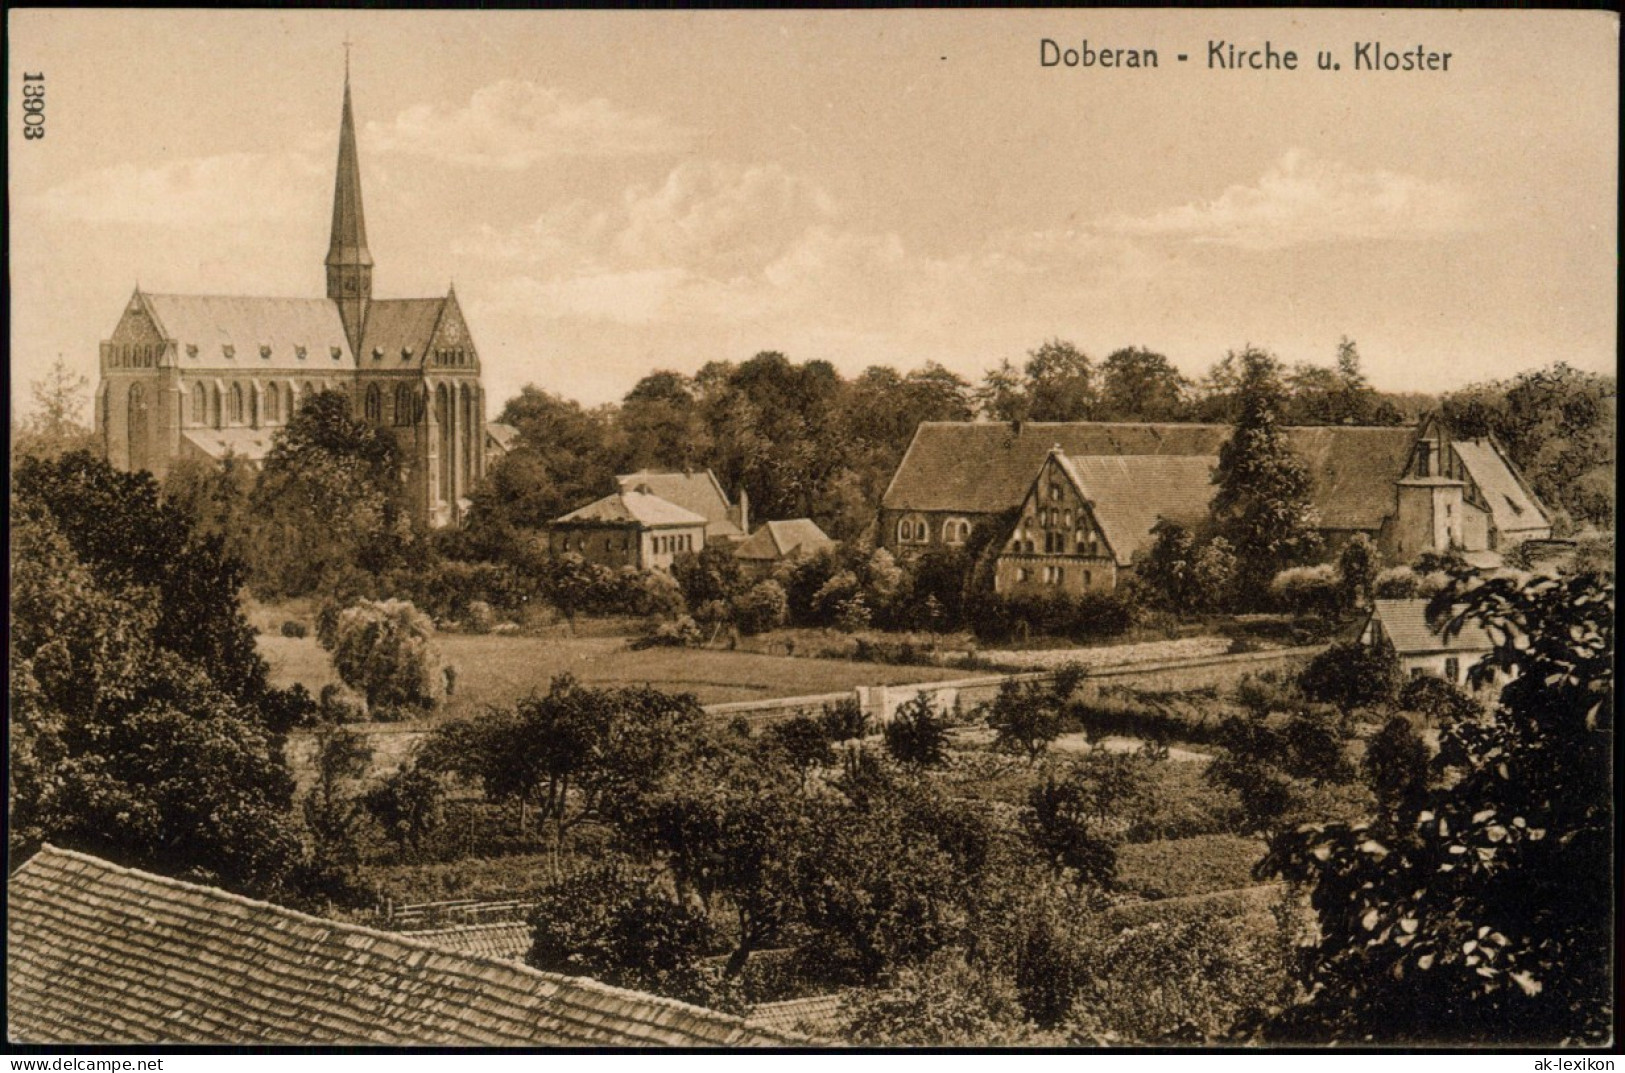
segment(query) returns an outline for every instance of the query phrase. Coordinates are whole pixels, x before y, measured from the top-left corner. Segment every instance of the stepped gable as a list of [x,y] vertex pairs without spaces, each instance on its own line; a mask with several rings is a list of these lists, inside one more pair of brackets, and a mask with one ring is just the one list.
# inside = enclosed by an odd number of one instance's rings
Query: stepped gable
[[[1004,422],[923,422],[918,429],[881,502],[886,510],[993,514],[1018,507],[1052,447],[1070,458],[1148,456],[1217,457],[1230,432],[1230,426],[1211,424],[1083,422],[1027,422],[1018,427]],[[1379,427],[1326,426],[1284,428],[1288,442],[1309,466],[1313,482],[1312,497],[1326,528],[1377,529],[1394,508],[1393,484],[1403,473],[1417,431],[1409,426]]]
[[46,846],[13,873],[9,882],[7,993],[8,1035],[16,1043],[459,1046],[480,1047],[726,1047],[806,1045],[807,1039],[685,1003],[537,970],[497,958],[447,951],[410,936],[327,920],[219,890],[125,868],[92,856]]

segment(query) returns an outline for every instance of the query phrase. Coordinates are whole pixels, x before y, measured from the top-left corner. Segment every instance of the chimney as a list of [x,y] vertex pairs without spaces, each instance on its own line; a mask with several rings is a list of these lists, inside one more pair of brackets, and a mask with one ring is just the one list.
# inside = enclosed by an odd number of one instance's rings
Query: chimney
[[749,522],[749,515],[748,494],[742,484],[738,491],[735,504],[728,509],[730,517],[741,531],[748,535],[750,531]]

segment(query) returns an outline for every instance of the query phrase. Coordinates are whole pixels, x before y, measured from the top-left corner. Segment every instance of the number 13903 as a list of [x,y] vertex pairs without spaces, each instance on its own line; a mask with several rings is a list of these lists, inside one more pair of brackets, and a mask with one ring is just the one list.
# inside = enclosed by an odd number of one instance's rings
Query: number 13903
[[35,74],[24,73],[23,78],[23,105],[24,137],[31,140],[42,139],[45,135],[45,77],[43,73]]

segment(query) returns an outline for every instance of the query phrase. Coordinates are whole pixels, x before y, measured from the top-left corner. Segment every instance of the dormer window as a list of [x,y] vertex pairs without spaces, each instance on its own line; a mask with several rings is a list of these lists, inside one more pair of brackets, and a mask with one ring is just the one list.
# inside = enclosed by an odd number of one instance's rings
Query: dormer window
[[186,344],[186,353],[189,358],[195,359],[198,357],[199,349],[197,344]]
[[227,359],[234,359],[235,353],[234,345],[228,344],[223,344],[222,348],[223,356]]
[[380,347],[375,347],[372,352],[372,357],[375,362],[382,360],[383,354],[383,349]]
[[341,348],[337,346],[330,347],[330,355],[333,361],[337,361],[341,360],[342,354]]
[[403,347],[401,350],[401,361],[410,361],[413,356],[413,349],[409,347]]
[[270,360],[272,349],[269,345],[262,345],[259,349],[260,357],[264,360]]
[[307,358],[307,348],[304,346],[297,346],[295,349],[297,359],[302,361]]

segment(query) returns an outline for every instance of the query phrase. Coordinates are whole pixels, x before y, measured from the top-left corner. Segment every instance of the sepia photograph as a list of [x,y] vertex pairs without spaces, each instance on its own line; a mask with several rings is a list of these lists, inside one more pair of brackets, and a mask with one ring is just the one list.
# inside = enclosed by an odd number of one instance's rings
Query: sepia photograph
[[481,11],[18,8],[7,11],[10,423],[6,1027],[11,1052],[383,1049],[1051,1051],[1209,1055],[1275,1051],[1602,1052],[1618,1047],[1614,676],[1620,15],[1602,11],[1212,9]]

